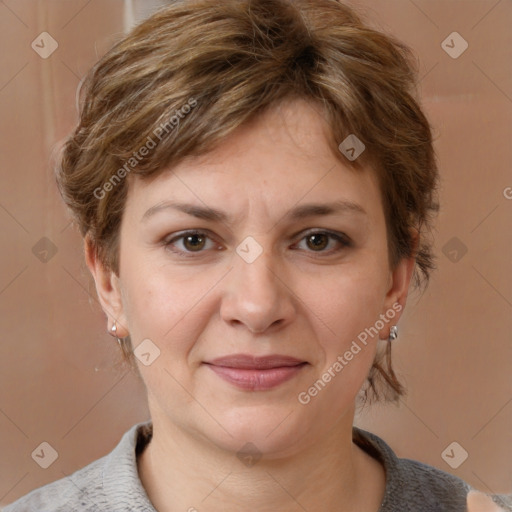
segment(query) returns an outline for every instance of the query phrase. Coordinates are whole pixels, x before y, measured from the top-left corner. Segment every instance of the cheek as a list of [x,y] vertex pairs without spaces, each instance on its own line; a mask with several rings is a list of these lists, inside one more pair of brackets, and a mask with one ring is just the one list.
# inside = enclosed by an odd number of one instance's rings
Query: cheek
[[202,332],[205,328],[211,315],[206,309],[208,300],[201,300],[212,285],[209,279],[185,280],[173,273],[155,269],[151,271],[141,265],[131,269],[130,278],[125,280],[126,299],[125,305],[132,344],[137,355],[136,347],[144,340],[150,339],[159,351],[158,357],[148,366],[137,362],[140,373],[149,393],[158,395],[164,389],[164,396],[180,396],[183,403],[190,401],[190,396],[183,392],[180,382],[190,387],[190,370],[189,366],[190,354]]
[[[313,408],[315,416],[335,421],[354,401],[365,381],[375,357],[379,336],[371,329],[379,318],[381,301],[377,299],[375,281],[364,279],[351,279],[346,282],[341,278],[336,284],[340,286],[331,286],[322,296],[321,306],[324,312],[321,321],[317,321],[317,333],[318,347],[321,357],[309,383],[301,389],[298,398],[299,402]],[[328,325],[328,335],[323,335],[326,331],[324,324]]]
[[189,319],[201,309],[201,299],[212,285],[209,278],[196,279],[184,278],[183,274],[178,271],[171,272],[167,269],[148,264],[141,259],[133,257],[125,260],[123,279],[124,287],[124,304],[131,335],[135,346],[136,339],[153,338],[160,344],[167,344],[169,340],[183,339],[177,334],[186,327],[190,331],[191,327]]
[[330,406],[327,404],[337,404],[332,413],[336,413],[354,398],[363,384],[374,359],[379,338],[376,323],[380,316],[386,291],[387,275],[386,268],[376,259],[369,264],[347,268],[340,268],[328,279],[322,280],[321,285],[309,290],[311,309],[316,315],[310,315],[317,326],[317,338],[321,355],[316,376],[322,382],[312,383],[311,393],[323,394],[317,402],[316,407]]
[[312,288],[310,283],[304,283],[306,298],[304,302],[317,316],[323,322],[337,342],[335,341],[341,347],[347,342],[366,328],[374,325],[382,310],[385,294],[385,284],[387,275],[382,273],[379,268],[366,267],[362,269],[349,268],[346,272],[342,270],[322,281],[321,285]]

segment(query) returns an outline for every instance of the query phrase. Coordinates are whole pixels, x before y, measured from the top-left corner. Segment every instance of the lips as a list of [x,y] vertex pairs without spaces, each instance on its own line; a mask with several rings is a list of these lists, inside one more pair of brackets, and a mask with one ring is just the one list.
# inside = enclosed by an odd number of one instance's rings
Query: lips
[[296,366],[304,363],[307,361],[284,355],[273,355],[258,357],[245,354],[235,354],[230,356],[220,357],[206,363],[216,366],[220,366],[230,368],[260,370],[275,368]]
[[243,354],[237,354],[219,358],[205,363],[216,375],[237,388],[247,391],[262,391],[269,390],[278,386],[300,374],[303,368],[307,366],[307,362],[293,357],[281,355],[271,355],[263,357],[259,357]]

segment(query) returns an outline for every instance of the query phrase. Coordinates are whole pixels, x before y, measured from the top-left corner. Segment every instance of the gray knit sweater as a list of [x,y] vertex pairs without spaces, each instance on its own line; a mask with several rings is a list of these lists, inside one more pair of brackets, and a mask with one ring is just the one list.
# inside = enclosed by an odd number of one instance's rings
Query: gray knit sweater
[[[151,439],[152,425],[150,421],[135,425],[126,432],[119,443],[112,452],[67,477],[37,489],[4,508],[4,512],[128,512],[156,512],[144,489],[138,476],[137,465],[137,456]],[[435,468],[413,460],[398,458],[389,446],[381,439],[375,435],[355,427],[353,431],[354,442],[368,453],[382,462],[386,472],[385,497],[378,512],[466,512],[466,496],[471,487],[458,478]],[[505,505],[505,510],[512,510]]]

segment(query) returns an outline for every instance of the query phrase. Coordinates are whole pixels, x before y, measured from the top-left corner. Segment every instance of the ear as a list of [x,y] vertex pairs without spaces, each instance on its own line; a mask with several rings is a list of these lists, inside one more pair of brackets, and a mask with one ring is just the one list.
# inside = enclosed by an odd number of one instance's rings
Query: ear
[[103,310],[107,316],[108,330],[110,330],[115,320],[117,328],[116,336],[120,338],[126,337],[129,333],[126,320],[124,313],[119,277],[102,263],[98,257],[96,249],[90,238],[86,236],[84,241],[85,257],[86,263],[94,279],[99,300]]
[[388,339],[391,326],[397,324],[402,314],[406,304],[408,293],[416,262],[416,256],[419,238],[417,232],[414,235],[414,245],[411,256],[406,258],[402,258],[390,273],[389,287],[384,300],[384,313],[391,311],[395,312],[392,322],[388,322],[380,332],[380,339]]

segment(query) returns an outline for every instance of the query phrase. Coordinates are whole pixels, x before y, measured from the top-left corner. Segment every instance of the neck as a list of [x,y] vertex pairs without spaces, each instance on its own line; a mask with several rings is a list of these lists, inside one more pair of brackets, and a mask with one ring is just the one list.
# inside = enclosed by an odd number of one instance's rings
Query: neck
[[384,495],[385,475],[382,465],[352,442],[352,424],[353,416],[340,422],[317,443],[280,458],[270,458],[263,456],[259,459],[241,461],[235,452],[220,448],[208,440],[199,438],[191,433],[167,422],[156,415],[153,419],[153,438],[139,458],[138,463],[140,479],[152,503],[159,512],[189,511],[234,512],[241,509],[261,512],[309,510],[317,510],[320,504],[323,511],[341,512],[359,510],[378,512]]

